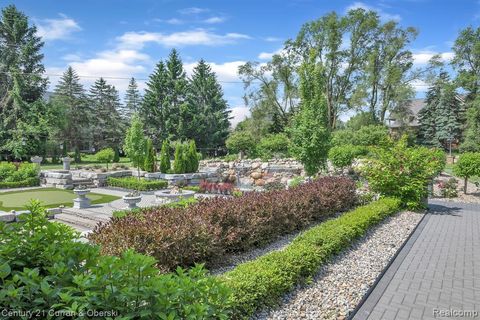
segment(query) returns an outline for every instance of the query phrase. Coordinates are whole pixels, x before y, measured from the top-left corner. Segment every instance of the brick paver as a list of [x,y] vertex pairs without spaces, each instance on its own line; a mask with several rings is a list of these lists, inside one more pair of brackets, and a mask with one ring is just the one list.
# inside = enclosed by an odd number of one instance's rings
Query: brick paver
[[430,204],[430,210],[421,223],[414,234],[384,275],[353,319],[385,320],[394,319],[480,319],[480,205],[433,201]]

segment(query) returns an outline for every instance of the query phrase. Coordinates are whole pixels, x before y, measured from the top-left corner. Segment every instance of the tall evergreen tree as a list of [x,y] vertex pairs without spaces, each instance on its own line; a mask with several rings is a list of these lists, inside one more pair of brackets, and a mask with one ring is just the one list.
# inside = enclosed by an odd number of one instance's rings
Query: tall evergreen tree
[[144,98],[140,107],[140,111],[139,113],[145,125],[147,135],[153,140],[154,146],[159,147],[161,142],[168,137],[168,132],[167,132],[164,124],[164,120],[167,114],[165,104],[166,104],[167,84],[167,71],[164,63],[161,60],[156,66],[154,72],[150,75],[145,92]]
[[30,153],[39,152],[39,147],[47,134],[45,126],[48,109],[48,105],[44,104],[41,100],[46,88],[47,80],[43,75],[44,67],[42,63],[43,55],[41,51],[43,44],[40,37],[36,35],[37,30],[35,26],[29,24],[28,18],[12,4],[2,9],[0,20],[0,153],[6,153],[17,158],[25,157]]
[[228,135],[229,129],[229,113],[227,103],[223,96],[222,88],[218,82],[215,74],[204,60],[201,60],[194,69],[189,84],[188,103],[188,107],[184,113],[182,118],[185,123],[185,130],[187,138],[195,140],[199,148],[214,148],[225,145],[225,141]]
[[187,134],[188,124],[182,118],[182,114],[188,114],[188,109],[189,107],[186,101],[187,92],[188,88],[188,84],[185,72],[183,68],[183,64],[177,51],[174,48],[169,55],[167,62],[166,60],[167,78],[167,88],[165,100],[165,114],[169,116],[164,117],[164,127],[170,141],[187,139]]
[[94,120],[93,123],[93,144],[97,150],[107,147],[114,147],[120,143],[123,139],[123,135],[125,127],[123,120],[120,115],[119,110],[121,106],[119,95],[114,86],[107,84],[103,78],[99,78],[92,86],[89,93],[90,101],[93,111]]
[[460,101],[456,92],[454,84],[450,80],[447,72],[441,72],[439,76],[429,89],[426,96],[426,105],[419,113],[419,120],[420,126],[419,139],[422,144],[437,147],[443,147],[447,148],[450,141],[457,142],[461,140],[465,122],[465,111],[464,104]]
[[[89,128],[89,124],[92,119],[92,111],[88,103],[87,96],[78,76],[74,69],[69,66],[60,79],[54,91],[52,102],[60,113],[62,121],[60,124],[60,129],[55,140],[62,141],[68,146],[76,151],[80,150],[82,145],[88,137]],[[76,158],[76,161],[81,160]]]
[[139,112],[141,103],[142,102],[142,98],[138,89],[138,86],[136,80],[132,77],[130,80],[126,93],[125,98],[125,108],[121,111],[122,116],[126,119],[130,119],[132,115],[133,114]]

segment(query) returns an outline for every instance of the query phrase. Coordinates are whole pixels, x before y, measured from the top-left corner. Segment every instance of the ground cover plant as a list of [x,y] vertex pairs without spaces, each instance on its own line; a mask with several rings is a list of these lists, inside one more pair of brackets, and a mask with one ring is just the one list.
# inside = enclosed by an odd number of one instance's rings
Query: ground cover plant
[[[218,279],[207,275],[201,265],[186,271],[179,268],[173,273],[160,275],[155,265],[154,258],[142,255],[129,250],[117,257],[101,255],[98,247],[85,243],[79,242],[78,234],[66,225],[48,221],[44,210],[37,201],[30,204],[28,208],[33,214],[24,215],[22,223],[0,224],[0,306],[8,306],[10,310],[32,312],[34,318],[51,319],[94,318],[89,312],[111,312],[105,318],[132,319],[228,319],[229,291]],[[49,316],[46,311],[57,312],[59,317]]]
[[116,178],[114,177],[107,177],[107,185],[112,187],[116,187],[135,190],[142,191],[159,190],[167,187],[168,185],[167,181],[163,180],[147,180],[143,178],[129,177]]
[[[24,210],[26,206],[31,199],[38,199],[44,207],[51,208],[58,207],[61,205],[69,207],[73,206],[73,199],[77,198],[77,197],[72,190],[68,190],[53,188],[40,188],[36,189],[16,191],[12,191],[0,193],[0,210],[4,211],[19,210]],[[87,197],[91,199],[91,204],[96,204],[107,203],[119,199],[117,196],[93,193],[88,193]]]
[[99,225],[88,238],[93,242],[100,245],[103,253],[119,255],[131,247],[138,252],[151,255],[157,259],[159,269],[168,271],[180,266],[190,266],[197,262],[209,263],[227,253],[243,251],[271,242],[281,235],[305,228],[313,222],[323,220],[340,211],[348,210],[355,204],[356,198],[354,181],[344,177],[322,177],[310,183],[303,184],[289,190],[278,190],[266,192],[251,192],[240,197],[207,199],[183,208],[156,207],[141,210],[141,215],[128,215],[120,219],[116,218],[105,224]]
[[308,230],[294,239],[292,243],[282,250],[273,252],[260,257],[255,260],[239,265],[234,269],[220,276],[232,291],[231,302],[233,311],[232,319],[246,318],[254,313],[259,307],[275,305],[284,294],[293,289],[295,285],[304,282],[317,273],[319,267],[327,262],[331,256],[338,253],[346,248],[363,235],[372,226],[380,222],[386,217],[395,213],[400,209],[401,205],[399,200],[392,198],[385,198],[346,213],[336,219],[330,220]]

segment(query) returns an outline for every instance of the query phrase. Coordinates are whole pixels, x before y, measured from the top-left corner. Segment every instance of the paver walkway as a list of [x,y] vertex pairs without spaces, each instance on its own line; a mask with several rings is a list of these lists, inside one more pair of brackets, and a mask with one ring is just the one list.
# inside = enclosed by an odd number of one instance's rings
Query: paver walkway
[[366,319],[370,320],[409,319],[480,319],[480,204],[470,204],[436,201],[430,201],[430,210],[392,264],[387,270],[365,302],[353,318],[355,320]]

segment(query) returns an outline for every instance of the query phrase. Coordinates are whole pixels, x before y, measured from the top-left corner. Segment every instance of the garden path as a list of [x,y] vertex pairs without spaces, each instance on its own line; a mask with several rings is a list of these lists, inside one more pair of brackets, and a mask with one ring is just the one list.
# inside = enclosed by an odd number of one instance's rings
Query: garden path
[[378,283],[354,317],[353,320],[426,319],[453,318],[457,319],[476,318],[480,317],[480,204],[455,203],[431,200],[429,205],[430,209],[413,234]]

